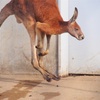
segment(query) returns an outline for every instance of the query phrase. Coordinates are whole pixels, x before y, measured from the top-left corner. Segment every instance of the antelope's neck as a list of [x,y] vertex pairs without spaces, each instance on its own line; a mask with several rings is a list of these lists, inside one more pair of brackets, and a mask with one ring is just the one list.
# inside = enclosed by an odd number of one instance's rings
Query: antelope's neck
[[51,25],[53,30],[54,30],[54,33],[52,34],[58,35],[56,34],[61,34],[68,31],[68,22],[66,21],[67,22],[63,21],[59,21],[59,22],[54,23]]
[[64,21],[60,22],[59,26],[60,28],[60,33],[63,33],[68,31],[68,21]]

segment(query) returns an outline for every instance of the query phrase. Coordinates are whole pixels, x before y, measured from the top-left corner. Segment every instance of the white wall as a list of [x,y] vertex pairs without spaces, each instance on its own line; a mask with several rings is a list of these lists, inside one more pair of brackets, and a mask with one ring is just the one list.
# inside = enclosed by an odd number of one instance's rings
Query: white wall
[[81,27],[85,35],[85,39],[82,41],[78,41],[70,36],[69,43],[69,73],[78,73],[83,74],[81,73],[92,74],[100,74],[100,0],[69,0],[69,17],[72,16],[74,8],[75,7],[77,7],[79,10],[79,15],[77,21]]
[[100,0],[74,0],[76,1],[70,0],[59,0],[59,5],[62,16],[63,16],[64,20],[67,20],[71,18],[73,14],[74,8],[77,7],[79,11],[79,15],[77,21],[79,25],[80,25],[85,36],[85,39],[83,41],[79,41],[67,34],[61,35],[59,38],[59,61],[60,71],[59,69],[61,76],[69,74],[67,73],[82,74],[100,74],[100,44],[99,46],[100,40],[100,20]]

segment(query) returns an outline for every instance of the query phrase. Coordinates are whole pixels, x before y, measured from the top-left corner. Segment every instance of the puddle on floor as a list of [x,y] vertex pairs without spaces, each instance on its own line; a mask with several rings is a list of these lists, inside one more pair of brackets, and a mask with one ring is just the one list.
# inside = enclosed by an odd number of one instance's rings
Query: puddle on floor
[[18,99],[26,97],[26,96],[31,90],[42,82],[41,80],[31,81],[27,81],[29,80],[25,81],[18,81],[20,82],[16,85],[10,90],[8,90],[2,93],[0,93],[0,100],[5,100],[3,99],[12,100],[18,100]]
[[60,93],[58,92],[44,92],[40,94],[42,95],[46,98],[43,100],[48,100],[60,95]]

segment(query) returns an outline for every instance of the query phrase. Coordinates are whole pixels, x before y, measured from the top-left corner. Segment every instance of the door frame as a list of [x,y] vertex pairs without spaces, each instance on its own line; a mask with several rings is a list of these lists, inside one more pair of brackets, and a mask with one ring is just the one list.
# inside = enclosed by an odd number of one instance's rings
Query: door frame
[[[68,45],[69,43],[68,38],[68,34],[65,33],[59,36],[58,37],[58,74],[61,76],[67,76],[68,74],[68,68],[69,62],[68,64],[69,60],[68,57],[69,59],[68,54]],[[58,0],[58,4],[60,11],[61,15],[63,18],[63,19],[67,21],[68,19],[68,7],[69,9],[68,4],[68,0]]]

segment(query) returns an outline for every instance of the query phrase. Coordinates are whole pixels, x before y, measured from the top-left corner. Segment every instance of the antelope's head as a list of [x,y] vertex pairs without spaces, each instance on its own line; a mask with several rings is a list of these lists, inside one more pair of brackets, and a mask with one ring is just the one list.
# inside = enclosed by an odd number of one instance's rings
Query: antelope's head
[[80,40],[84,39],[84,35],[81,30],[80,26],[78,25],[76,21],[78,14],[78,10],[75,6],[75,10],[74,13],[72,17],[68,22],[68,33],[77,39]]

